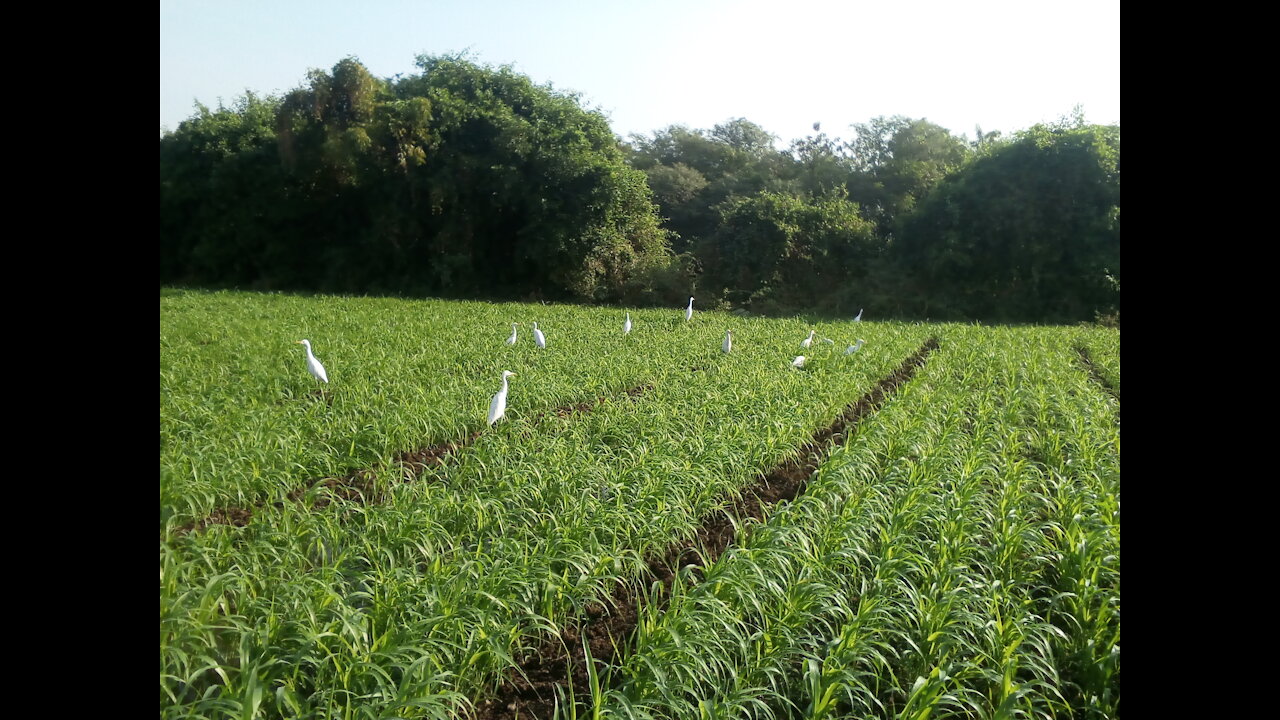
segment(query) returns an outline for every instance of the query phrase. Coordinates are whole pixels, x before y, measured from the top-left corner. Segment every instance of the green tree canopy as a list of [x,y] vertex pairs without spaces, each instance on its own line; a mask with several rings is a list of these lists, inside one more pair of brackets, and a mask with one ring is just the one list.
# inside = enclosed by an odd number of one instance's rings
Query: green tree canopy
[[703,131],[676,125],[620,143],[601,114],[584,108],[578,96],[538,84],[508,67],[481,66],[463,56],[419,56],[417,73],[377,79],[354,57],[308,73],[306,83],[279,98],[247,94],[230,107],[204,108],[161,138],[161,281],[275,289],[672,303],[695,289],[709,300],[769,312],[876,310],[878,316],[1051,321],[1086,320],[1119,309],[1119,127],[1086,126],[1081,111],[1053,126],[1037,126],[1008,138],[979,130],[974,143],[924,119],[880,116],[854,126],[852,140],[827,136],[815,122],[814,133],[779,152],[775,135],[742,117]]
[[850,177],[849,192],[862,203],[866,216],[878,222],[881,234],[887,236],[891,231],[895,219],[909,213],[919,200],[945,177],[960,168],[969,157],[971,151],[963,139],[953,136],[948,130],[926,120],[895,116],[890,118],[878,117],[866,123],[853,124],[856,136],[847,146],[856,172]]
[[1075,124],[1038,125],[1018,134],[1012,142],[1001,144],[943,182],[903,221],[896,246],[896,259],[917,306],[911,309],[935,317],[980,318],[1019,321],[1091,321],[1097,313],[1118,310],[1120,261],[1120,127],[1087,125],[1078,120]]
[[705,271],[700,284],[722,301],[766,312],[803,308],[844,311],[878,251],[873,225],[860,216],[858,206],[839,192],[816,198],[766,191],[754,195],[732,198],[717,208],[722,220],[715,234],[704,242],[698,253]]
[[[311,70],[307,85],[271,102],[248,98],[242,107],[195,118],[161,139],[162,280],[247,284],[258,287],[505,297],[531,295],[554,298],[617,299],[636,272],[659,272],[673,262],[643,173],[628,166],[603,116],[582,108],[576,96],[538,85],[508,68],[483,67],[460,57],[421,56],[420,73],[393,80],[375,79],[354,57],[341,60],[328,72]],[[240,205],[253,192],[263,200]]]

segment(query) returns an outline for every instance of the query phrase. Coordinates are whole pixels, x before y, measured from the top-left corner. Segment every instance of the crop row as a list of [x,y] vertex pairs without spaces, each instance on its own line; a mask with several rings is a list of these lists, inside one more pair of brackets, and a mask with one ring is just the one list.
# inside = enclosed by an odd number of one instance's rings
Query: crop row
[[858,422],[877,411],[905,383],[910,380],[938,345],[933,337],[855,402],[846,407],[830,425],[816,432],[796,453],[764,473],[731,504],[703,518],[695,536],[674,542],[661,553],[646,559],[650,574],[639,583],[620,583],[609,598],[587,607],[586,614],[564,628],[558,637],[548,638],[535,652],[518,657],[518,665],[506,671],[506,680],[494,695],[477,703],[477,716],[485,720],[550,716],[558,704],[564,704],[567,691],[590,684],[596,661],[616,659],[636,630],[637,606],[643,595],[650,608],[660,605],[679,571],[688,564],[707,565],[738,541],[740,530],[765,517],[776,503],[791,500],[805,491],[810,476],[831,450],[856,434]]
[[654,602],[641,616],[634,646],[619,666],[602,671],[595,687],[575,687],[578,701],[589,695],[596,717],[1115,717],[1119,706],[1119,434],[1106,399],[1079,370],[1067,335],[1051,331],[951,329],[929,365],[882,411],[864,422],[856,440],[837,450],[812,479],[804,496],[772,515],[709,568],[685,572],[666,606]]
[[[575,350],[552,354],[554,321],[545,321],[550,346],[544,355],[518,345],[506,359],[489,345],[478,349],[507,363],[523,358],[526,367],[507,367],[539,381],[513,385],[508,420],[483,433],[448,465],[428,469],[432,482],[401,484],[391,471],[376,480],[386,502],[373,505],[336,500],[321,511],[304,504],[266,505],[245,528],[213,527],[202,533],[161,539],[161,716],[212,716],[222,713],[299,717],[374,715],[447,716],[497,682],[515,654],[532,647],[625,578],[642,577],[646,555],[693,531],[700,519],[790,451],[920,344],[929,329],[906,326],[863,326],[869,344],[855,357],[820,348],[805,372],[789,369],[801,325],[723,317],[701,324],[661,326],[661,317],[635,313],[632,346],[622,345],[599,320],[600,311],[550,308],[568,318],[583,312]],[[535,418],[540,411],[648,376],[654,389],[639,398],[605,402],[586,415]],[[320,472],[330,458],[272,480],[273,493]],[[252,498],[268,492],[241,476],[222,498]],[[718,351],[721,322],[735,329],[735,353],[725,356]],[[311,404],[318,419],[346,410],[336,388],[333,405]],[[378,419],[380,438],[396,435],[380,426],[400,421],[395,413]],[[538,399],[534,407],[517,405],[520,391]],[[548,397],[538,394],[541,383],[564,388]],[[613,378],[607,385],[581,378],[594,373]],[[418,440],[446,435],[418,427]],[[485,387],[476,416],[494,387]],[[377,465],[376,451],[361,461]],[[652,337],[639,334],[650,320]]]
[[[698,312],[688,324],[680,311],[635,310],[631,334],[622,335],[622,313],[567,306],[424,301],[366,298],[306,298],[277,295],[193,292],[161,297],[160,407],[161,532],[187,527],[220,510],[286,501],[302,487],[374,466],[393,467],[404,453],[464,439],[484,428],[485,411],[504,370],[515,370],[507,413],[511,422],[648,383],[714,363],[725,329],[735,330],[735,357],[748,357],[785,370],[809,328],[798,321],[769,321]],[[328,371],[330,383],[322,386],[304,370],[304,351],[295,341],[308,338]],[[535,348],[527,329],[536,318],[549,339],[545,351]],[[517,345],[504,345],[512,321],[524,322]]]
[[1120,394],[1120,339],[1118,331],[1103,329],[1081,330],[1076,340],[1076,346],[1083,356],[1091,371],[1095,373],[1102,385],[1118,399]]

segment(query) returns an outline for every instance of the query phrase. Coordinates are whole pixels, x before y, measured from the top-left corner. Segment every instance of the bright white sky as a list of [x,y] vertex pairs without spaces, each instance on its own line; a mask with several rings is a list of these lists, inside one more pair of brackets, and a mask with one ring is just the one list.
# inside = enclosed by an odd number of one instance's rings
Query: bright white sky
[[787,141],[811,134],[814,121],[829,135],[851,138],[848,125],[882,115],[924,118],[973,139],[975,126],[1007,133],[1061,118],[1081,104],[1089,123],[1120,122],[1120,0],[616,0],[378,0],[360,3],[332,0],[160,0],[160,126],[172,129],[193,114],[194,102],[231,104],[246,88],[260,94],[282,93],[303,84],[308,68],[328,69],[345,56],[354,55],[377,77],[416,73],[415,55],[470,51],[477,62],[512,65],[535,81],[580,93],[586,106],[604,111],[617,135],[647,134],[673,124],[705,129],[742,116]]

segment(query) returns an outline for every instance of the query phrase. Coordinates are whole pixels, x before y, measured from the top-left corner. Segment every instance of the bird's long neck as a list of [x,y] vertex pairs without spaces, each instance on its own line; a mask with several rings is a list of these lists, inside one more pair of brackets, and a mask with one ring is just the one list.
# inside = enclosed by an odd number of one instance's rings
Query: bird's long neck
[[501,391],[503,395],[507,394],[509,387],[508,378],[504,376],[503,381],[503,385]]

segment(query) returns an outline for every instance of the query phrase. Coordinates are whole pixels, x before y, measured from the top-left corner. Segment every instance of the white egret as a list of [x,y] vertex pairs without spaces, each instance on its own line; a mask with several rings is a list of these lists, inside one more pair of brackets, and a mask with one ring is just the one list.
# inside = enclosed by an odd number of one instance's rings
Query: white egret
[[623,327],[624,335],[629,334],[632,328],[632,322],[629,315],[629,312],[626,312],[626,318]]
[[803,368],[806,360],[805,356],[798,356],[792,361],[791,366],[794,368]]
[[725,338],[722,345],[722,351],[726,354],[730,354],[732,346],[731,331],[727,329]]
[[801,344],[802,348],[809,348],[811,345],[814,337],[817,331],[812,329],[809,335]]
[[506,341],[506,345],[514,345],[517,340],[517,328],[518,323],[514,322],[512,324],[512,331],[510,337]]
[[508,378],[515,375],[515,373],[504,370],[502,387],[499,392],[494,395],[491,401],[487,418],[488,425],[491,426],[503,417],[505,413],[506,403],[509,386],[508,383]]
[[307,368],[312,375],[318,380],[328,383],[326,371],[320,362],[314,355],[309,340],[305,339],[296,342],[305,346],[307,354]]
[[852,345],[848,347],[844,354],[847,355],[855,353],[859,351],[865,342],[863,339],[858,339],[856,345]]
[[691,296],[689,302],[688,308],[686,310],[686,321],[690,321],[693,314],[693,307],[694,297]]
[[861,322],[863,311],[863,309],[860,309],[859,313],[857,315],[853,320],[855,322]]
[[542,331],[538,328],[538,324],[535,320],[533,323],[533,331],[535,342],[537,347],[545,349],[546,345],[546,341],[545,336]]

